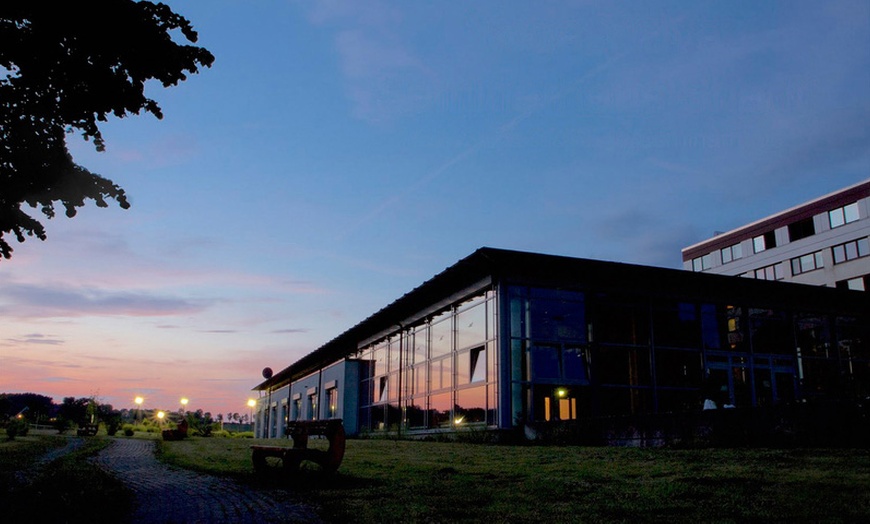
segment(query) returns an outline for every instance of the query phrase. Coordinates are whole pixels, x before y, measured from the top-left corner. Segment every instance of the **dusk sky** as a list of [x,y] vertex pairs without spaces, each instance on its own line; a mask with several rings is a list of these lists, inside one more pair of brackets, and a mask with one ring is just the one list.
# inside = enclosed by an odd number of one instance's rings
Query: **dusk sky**
[[485,246],[679,268],[680,248],[870,177],[870,1],[706,1],[420,2],[169,0],[169,6],[192,21],[202,44],[216,56],[214,66],[168,90],[152,84],[148,94],[163,106],[164,120],[144,115],[105,123],[106,153],[70,136],[74,160],[124,187],[132,208],[85,206],[74,219],[43,220],[50,238],[14,242],[12,260],[0,260],[0,392],[35,392],[55,398],[93,396],[118,408],[133,407],[133,397],[143,395],[146,408],[176,409],[181,396],[190,398],[189,409],[243,413],[265,366],[279,371],[480,247]]

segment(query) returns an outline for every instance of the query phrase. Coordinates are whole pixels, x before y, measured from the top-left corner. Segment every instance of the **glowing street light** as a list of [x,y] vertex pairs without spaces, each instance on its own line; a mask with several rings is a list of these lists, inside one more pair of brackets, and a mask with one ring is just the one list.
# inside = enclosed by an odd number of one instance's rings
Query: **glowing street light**
[[144,401],[144,398],[140,396],[136,396],[134,400],[134,402],[137,406],[137,423],[141,421],[141,407]]
[[163,420],[165,416],[165,412],[161,410],[162,411],[158,411],[156,415],[158,420],[159,425],[162,427]]
[[253,410],[257,403],[256,400],[252,399],[248,399],[247,404],[247,405],[250,409],[250,422],[252,430],[253,430]]
[[181,407],[180,410],[180,414],[182,414],[183,415],[186,409],[187,404],[189,403],[189,399],[184,397],[183,396],[180,400]]

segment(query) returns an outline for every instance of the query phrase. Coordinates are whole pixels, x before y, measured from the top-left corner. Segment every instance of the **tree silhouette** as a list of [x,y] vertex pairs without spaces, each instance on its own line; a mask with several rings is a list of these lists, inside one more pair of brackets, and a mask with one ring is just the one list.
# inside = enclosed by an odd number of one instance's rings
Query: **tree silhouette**
[[68,218],[74,216],[77,208],[92,200],[100,207],[107,207],[106,199],[115,199],[122,208],[130,207],[124,190],[110,180],[74,163],[66,144],[66,133],[79,132],[87,140],[93,140],[96,150],[103,151],[105,146],[98,124],[112,115],[120,118],[145,111],[160,119],[163,115],[157,102],[144,95],[147,80],[158,80],[165,88],[174,85],[201,66],[209,67],[215,58],[204,48],[176,43],[172,37],[179,32],[188,42],[195,43],[198,38],[189,21],[163,4],[129,0],[101,0],[52,2],[45,0],[4,0],[0,5],[0,258],[10,258],[12,249],[3,235],[14,234],[20,243],[29,235],[45,240],[44,225],[21,208],[26,204],[49,218],[55,217],[55,203],[62,205]]

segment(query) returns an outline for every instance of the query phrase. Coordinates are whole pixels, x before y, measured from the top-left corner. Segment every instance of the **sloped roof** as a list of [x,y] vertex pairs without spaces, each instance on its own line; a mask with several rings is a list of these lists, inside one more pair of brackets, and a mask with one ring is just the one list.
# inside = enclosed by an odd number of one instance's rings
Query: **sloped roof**
[[659,297],[697,298],[720,302],[725,300],[739,303],[750,297],[757,303],[788,305],[796,301],[808,303],[810,296],[815,309],[835,311],[840,308],[868,311],[866,293],[815,287],[802,284],[766,281],[689,271],[482,247],[325,344],[258,385],[253,390],[273,389],[309,374],[356,351],[359,342],[397,327],[401,321],[489,277],[493,282],[534,284],[549,287],[615,293],[629,293],[641,290]]

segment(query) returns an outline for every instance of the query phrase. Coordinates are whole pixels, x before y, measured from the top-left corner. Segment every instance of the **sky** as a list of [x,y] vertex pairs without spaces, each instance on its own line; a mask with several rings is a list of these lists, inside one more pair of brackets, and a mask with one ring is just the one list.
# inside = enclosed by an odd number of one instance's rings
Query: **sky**
[[191,399],[187,409],[243,413],[265,366],[279,371],[482,246],[681,268],[681,247],[870,178],[870,4],[866,1],[486,1],[464,2],[229,0],[168,0],[170,7],[190,20],[216,63],[171,89],[150,83],[147,92],[164,110],[162,121],[147,115],[111,120],[102,127],[107,149],[103,154],[73,135],[68,144],[76,162],[120,184],[129,194],[131,209],[86,207],[74,218],[45,219],[48,241],[13,242],[13,259],[0,261],[0,392],[35,392],[55,398],[93,396],[120,409],[133,407],[133,397],[143,395],[145,408],[177,409],[182,396]]

